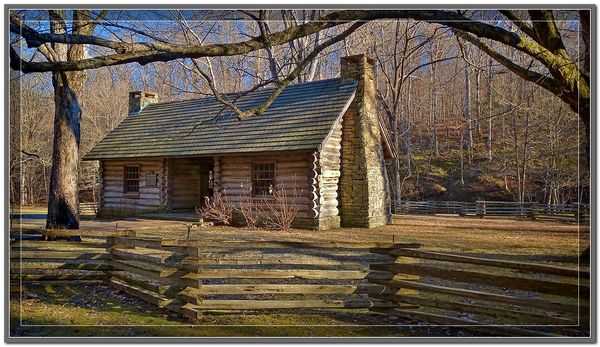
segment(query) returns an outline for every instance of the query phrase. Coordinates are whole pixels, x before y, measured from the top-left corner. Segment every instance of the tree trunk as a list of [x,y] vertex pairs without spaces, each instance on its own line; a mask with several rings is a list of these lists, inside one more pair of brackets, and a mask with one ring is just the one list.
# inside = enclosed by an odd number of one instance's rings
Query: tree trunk
[[475,126],[476,134],[478,142],[480,141],[481,137],[481,127],[480,123],[481,117],[481,110],[480,87],[480,80],[481,74],[479,69],[476,70],[475,81],[475,93],[476,91],[475,100],[475,107],[476,111]]
[[432,151],[435,156],[439,156],[439,146],[437,134],[437,95],[435,75],[435,64],[431,66],[430,81],[430,95],[431,99],[430,104],[431,143]]
[[488,135],[486,144],[488,152],[488,159],[491,163],[492,159],[492,126],[493,104],[493,88],[492,61],[490,58],[488,69],[488,128]]
[[[74,71],[70,72],[53,72],[52,77],[55,107],[52,165],[49,188],[46,228],[51,229],[79,229],[78,194],[80,127],[82,112],[78,97],[82,94],[86,75],[86,71]],[[85,45],[69,45],[58,43],[52,43],[54,54],[53,58],[62,61],[73,61],[83,59],[85,55]],[[90,10],[75,10],[72,16],[71,30],[73,34],[90,35],[94,27],[90,22]],[[67,30],[66,20],[68,18],[64,10],[49,10],[51,32],[57,34],[65,34]]]
[[73,76],[69,77],[64,73],[53,73],[52,81],[54,86],[55,102],[54,137],[51,175],[50,180],[48,204],[48,212],[46,228],[51,229],[79,229],[78,198],[78,185],[80,129],[81,108],[78,99],[78,93],[69,86],[71,81],[81,85],[83,81],[72,80],[79,78],[83,80],[84,76]]
[[467,151],[468,159],[470,165],[471,163],[471,153],[473,137],[472,134],[472,126],[471,107],[470,92],[471,94],[470,82],[469,71],[468,67],[465,67],[465,114],[466,126],[465,143]]

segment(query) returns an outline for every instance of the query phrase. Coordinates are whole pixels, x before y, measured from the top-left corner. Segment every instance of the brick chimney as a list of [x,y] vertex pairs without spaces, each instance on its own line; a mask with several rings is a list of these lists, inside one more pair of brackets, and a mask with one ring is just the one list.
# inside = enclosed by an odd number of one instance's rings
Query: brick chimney
[[343,117],[342,126],[340,190],[339,201],[340,205],[341,227],[362,227],[371,228],[387,224],[391,222],[390,206],[387,175],[376,104],[376,78],[373,60],[365,55],[356,55],[342,58],[340,63],[342,84],[348,83],[353,80],[357,82],[357,89],[354,99]]
[[140,91],[133,91],[129,93],[129,115],[139,114],[147,105],[158,102],[158,94],[150,92]]

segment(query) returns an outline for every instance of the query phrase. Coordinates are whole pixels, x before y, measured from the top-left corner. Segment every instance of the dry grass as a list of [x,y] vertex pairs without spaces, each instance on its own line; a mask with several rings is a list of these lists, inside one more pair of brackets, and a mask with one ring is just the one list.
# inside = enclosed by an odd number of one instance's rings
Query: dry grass
[[[543,222],[502,218],[487,218],[463,217],[446,215],[436,216],[414,215],[396,215],[393,224],[372,229],[347,228],[325,231],[291,230],[287,232],[258,229],[252,229],[228,227],[193,228],[190,238],[218,237],[223,238],[271,239],[321,240],[401,242],[417,242],[423,244],[423,249],[462,254],[488,255],[494,257],[510,256],[539,261],[572,262],[589,245],[589,226],[552,222]],[[99,219],[92,221],[82,221],[81,229],[98,229],[107,230],[114,229],[115,223],[122,229],[136,229],[139,235],[152,236],[187,237],[187,222],[155,220],[117,221],[105,221]],[[23,213],[44,213],[43,208],[23,208]],[[36,228],[29,221],[24,220],[23,228]]]
[[[325,231],[292,230],[288,232],[281,232],[257,229],[249,229],[225,227],[201,228],[192,229],[191,238],[217,237],[221,238],[278,239],[283,238],[307,241],[316,240],[403,242],[415,242],[423,244],[423,249],[462,254],[471,254],[497,256],[519,256],[544,261],[570,262],[580,254],[589,245],[589,227],[580,227],[576,225],[550,222],[538,222],[497,218],[489,218],[483,219],[453,216],[426,216],[400,215],[395,217],[393,224],[372,229],[348,228]],[[138,234],[148,236],[167,235],[171,237],[187,237],[187,228],[179,225],[148,228]]]

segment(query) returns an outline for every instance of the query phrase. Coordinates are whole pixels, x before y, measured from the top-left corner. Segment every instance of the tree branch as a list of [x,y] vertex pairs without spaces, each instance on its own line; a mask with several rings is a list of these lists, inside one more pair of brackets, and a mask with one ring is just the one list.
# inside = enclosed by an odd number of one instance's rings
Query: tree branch
[[570,59],[567,53],[561,36],[553,17],[552,11],[548,10],[530,10],[529,13],[533,23],[533,29],[535,33],[537,42],[538,42],[547,49],[557,55],[561,55],[565,58]]
[[[297,66],[292,72],[285,77],[273,91],[269,97],[259,105],[251,109],[246,110],[242,110],[237,107],[235,103],[224,99],[222,95],[217,91],[209,76],[194,62],[196,69],[195,71],[201,75],[207,82],[217,101],[221,103],[234,112],[237,116],[239,120],[243,120],[255,115],[259,115],[265,112],[268,108],[291,82],[302,72],[308,63],[318,56],[322,50],[342,40],[348,36],[361,26],[365,24],[364,22],[357,22],[338,35],[319,45],[301,62]],[[256,87],[251,90],[252,92],[258,88]],[[246,96],[249,92],[242,94]]]
[[529,23],[524,19],[519,17],[514,11],[510,10],[500,10],[499,12],[505,16],[507,18],[514,24],[522,31],[533,39],[536,39],[536,35],[530,23]]
[[[521,37],[517,34],[495,26],[473,20],[454,12],[437,10],[420,11],[410,10],[385,11],[381,10],[366,11],[347,10],[331,13],[304,24],[290,27],[282,31],[265,36],[255,37],[247,41],[227,44],[197,45],[168,44],[160,42],[130,43],[119,42],[88,35],[48,34],[25,30],[22,34],[30,46],[38,46],[45,42],[97,45],[113,49],[117,54],[68,62],[30,62],[22,66],[22,72],[66,71],[81,70],[136,62],[141,64],[185,58],[196,58],[210,56],[230,56],[243,54],[292,41],[338,25],[355,21],[369,21],[377,19],[386,19],[409,18],[443,25],[472,33],[479,37],[491,39],[513,47],[542,61],[545,65],[549,65],[554,55],[545,48],[534,41]],[[11,32],[19,34],[22,27],[11,18]]]
[[331,38],[327,41],[315,47],[313,51],[305,57],[305,59],[300,63],[297,66],[286,78],[281,81],[279,85],[267,99],[260,105],[256,107],[238,114],[238,119],[243,120],[254,115],[259,115],[266,111],[266,110],[276,99],[280,94],[304,69],[313,59],[315,59],[322,50],[342,40],[351,34],[360,27],[366,23],[361,21],[360,21],[353,24],[347,29],[338,35]]
[[497,52],[473,35],[463,32],[459,30],[455,30],[455,34],[459,37],[469,42],[474,45],[511,71],[524,79],[535,83],[557,95],[558,95],[562,92],[562,88],[560,84],[552,78],[531,70],[524,68],[508,59],[504,55]]

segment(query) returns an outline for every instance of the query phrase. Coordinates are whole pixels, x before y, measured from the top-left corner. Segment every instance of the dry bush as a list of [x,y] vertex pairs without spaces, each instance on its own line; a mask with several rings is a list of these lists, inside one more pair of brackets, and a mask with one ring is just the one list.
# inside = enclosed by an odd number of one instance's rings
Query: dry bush
[[215,194],[215,198],[211,200],[208,196],[204,196],[204,206],[201,208],[196,208],[196,213],[203,219],[211,220],[215,220],[221,223],[226,225],[230,225],[232,221],[233,211],[233,207],[227,198],[225,191],[224,191],[222,196],[220,192]]
[[299,207],[297,201],[298,193],[296,183],[296,177],[294,174],[292,178],[291,195],[289,195],[285,186],[279,186],[274,189],[269,189],[272,195],[272,199],[264,200],[261,205],[261,210],[265,225],[269,228],[284,231],[289,231],[293,222],[299,211]]
[[239,203],[238,210],[242,215],[245,221],[245,225],[250,228],[255,228],[258,226],[261,215],[261,207],[258,200],[255,200],[252,195],[252,189],[251,185],[247,190],[244,190],[243,184],[241,184],[242,189],[245,193],[239,194]]

